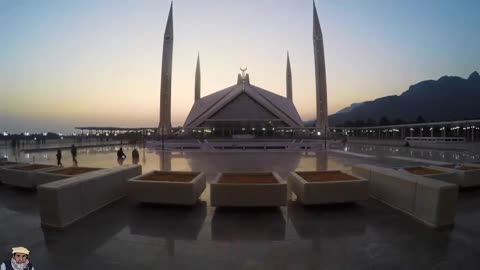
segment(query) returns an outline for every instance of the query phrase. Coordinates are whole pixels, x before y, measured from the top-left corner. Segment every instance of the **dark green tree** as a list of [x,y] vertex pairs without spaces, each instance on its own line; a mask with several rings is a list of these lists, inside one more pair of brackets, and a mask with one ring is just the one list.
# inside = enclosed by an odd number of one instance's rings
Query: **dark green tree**
[[379,121],[379,125],[382,126],[386,126],[391,125],[391,123],[389,119],[385,116],[384,117],[383,115]]
[[426,122],[422,115],[419,115],[416,120],[416,123],[425,123]]

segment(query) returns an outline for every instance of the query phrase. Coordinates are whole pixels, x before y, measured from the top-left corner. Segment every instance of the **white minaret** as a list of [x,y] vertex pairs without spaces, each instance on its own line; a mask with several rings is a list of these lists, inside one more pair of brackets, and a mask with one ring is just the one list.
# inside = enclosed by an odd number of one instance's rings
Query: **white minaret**
[[288,50],[287,52],[287,61],[286,78],[286,85],[287,99],[291,100],[293,103],[292,90],[292,77],[290,63]]
[[173,6],[173,1],[171,4],[164,35],[161,76],[160,99],[160,115],[159,128],[171,128],[171,92],[172,70],[173,41],[174,36],[173,29],[173,16],[172,12]]
[[317,117],[315,126],[316,128],[325,132],[328,132],[328,118],[327,95],[326,72],[325,65],[325,61],[323,39],[322,33],[316,9],[315,2],[313,2],[313,40],[314,50],[315,68],[316,90],[316,117]]
[[199,54],[198,52],[197,59],[196,69],[195,78],[195,101],[198,101],[196,100],[200,99],[201,89],[201,76],[200,65]]

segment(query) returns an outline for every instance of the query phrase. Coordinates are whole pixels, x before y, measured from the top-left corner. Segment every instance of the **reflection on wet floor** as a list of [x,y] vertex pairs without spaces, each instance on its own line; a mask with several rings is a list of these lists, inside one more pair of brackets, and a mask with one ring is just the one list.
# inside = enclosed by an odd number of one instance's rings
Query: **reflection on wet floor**
[[[472,151],[463,151],[431,150],[389,146],[350,144],[345,147],[344,151],[371,155],[375,157],[370,159],[359,156],[347,156],[340,153],[326,151],[312,152],[196,152],[171,152],[145,148],[139,148],[140,158],[139,162],[145,172],[156,170],[197,171],[203,171],[210,175],[216,172],[265,171],[276,171],[282,174],[290,171],[323,170],[331,170],[348,169],[355,163],[372,163],[395,167],[412,164],[412,162],[388,159],[387,156],[398,156],[457,163],[480,160],[480,155]],[[119,146],[102,147],[79,149],[77,159],[80,166],[95,167],[113,167],[118,166],[116,155]],[[56,164],[55,151],[27,153],[10,153],[9,159],[19,161],[52,164]],[[132,164],[132,146],[123,146],[124,151],[127,155],[124,165]],[[72,166],[72,160],[69,151],[63,151],[62,163],[66,166]]]
[[[32,260],[38,269],[250,269],[432,269],[477,269],[479,264],[480,240],[480,220],[479,216],[480,188],[460,193],[454,227],[444,230],[433,230],[400,212],[372,199],[360,203],[322,206],[304,206],[293,199],[286,207],[258,209],[211,208],[209,185],[203,192],[197,205],[189,207],[142,204],[124,198],[88,216],[62,231],[46,229],[40,226],[36,192],[0,185],[0,247],[5,255],[11,246],[26,245],[32,252]],[[371,163],[391,167],[419,165],[415,162],[388,158],[386,156],[407,156],[428,159],[430,154],[442,162],[442,154],[447,158],[466,160],[468,153],[431,150],[405,149],[398,147],[348,145],[346,150],[375,155],[375,159],[328,152],[243,152],[237,153],[161,152],[149,149],[139,149],[143,173],[155,169],[205,171],[209,182],[220,171],[278,171],[283,178],[291,171],[348,169],[357,163]],[[104,167],[118,166],[116,155],[117,147],[102,147],[89,149],[79,149],[79,166]],[[55,164],[55,152],[18,154],[20,161],[31,161],[34,155],[38,163]],[[68,151],[64,151],[64,166],[70,166],[72,162]],[[123,147],[128,157],[124,164],[131,164],[131,147]]]
[[397,155],[395,156],[400,156],[416,158],[427,159],[452,163],[460,163],[480,160],[480,152],[477,146],[473,145],[467,150],[461,150],[431,149],[397,146],[373,145],[353,143],[355,144],[348,144],[344,151],[346,151],[369,154],[379,157]]

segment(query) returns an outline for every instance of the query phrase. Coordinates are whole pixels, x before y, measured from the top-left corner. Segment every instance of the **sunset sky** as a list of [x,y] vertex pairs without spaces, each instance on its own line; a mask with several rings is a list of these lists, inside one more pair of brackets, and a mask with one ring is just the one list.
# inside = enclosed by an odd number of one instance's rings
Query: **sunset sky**
[[[162,42],[170,1],[156,0],[0,0],[0,131],[13,132],[72,132],[75,126],[153,127],[158,125]],[[480,0],[422,0],[317,0],[316,4],[324,37],[327,75],[329,115],[353,103],[401,93],[411,85],[426,79],[437,79],[444,75],[466,77],[475,70],[480,70]],[[248,66],[251,83],[281,95],[285,95],[286,54],[289,50],[293,77],[293,100],[303,120],[313,119],[315,112],[315,92],[312,32],[312,0],[247,0],[243,1],[225,0],[179,0],[173,2],[174,36],[172,99],[172,125],[182,125],[193,103],[196,55],[200,53],[203,96],[235,84],[240,67]]]

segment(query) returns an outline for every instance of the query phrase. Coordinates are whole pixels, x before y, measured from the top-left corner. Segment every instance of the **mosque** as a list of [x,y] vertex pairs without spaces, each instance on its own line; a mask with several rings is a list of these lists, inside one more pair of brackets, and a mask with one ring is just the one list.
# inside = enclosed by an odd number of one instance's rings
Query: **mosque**
[[[304,124],[293,102],[292,95],[292,77],[289,56],[287,51],[286,84],[286,97],[277,94],[250,83],[249,74],[245,73],[246,69],[241,69],[242,73],[238,75],[236,83],[223,89],[201,98],[201,83],[200,60],[198,55],[197,60],[195,79],[195,101],[183,125],[183,130],[189,132],[199,129],[206,130],[222,136],[229,136],[241,133],[246,130],[252,130],[264,135],[276,129],[303,129]],[[316,87],[316,118],[315,127],[318,132],[323,133],[328,130],[327,91],[323,37],[319,22],[317,11],[314,2],[313,7],[313,40]],[[159,130],[171,130],[171,93],[172,63],[174,34],[173,29],[173,6],[171,4],[164,35],[160,94],[160,113]]]

